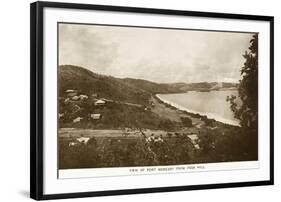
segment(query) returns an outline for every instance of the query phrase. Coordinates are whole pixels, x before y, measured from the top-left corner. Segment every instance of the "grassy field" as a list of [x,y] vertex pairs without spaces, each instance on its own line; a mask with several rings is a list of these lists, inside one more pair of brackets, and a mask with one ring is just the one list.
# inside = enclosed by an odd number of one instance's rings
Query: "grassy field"
[[154,104],[154,106],[151,111],[159,115],[160,117],[171,120],[171,121],[180,123],[182,122],[181,118],[183,117],[187,117],[191,119],[194,126],[195,125],[200,125],[204,123],[200,118],[200,117],[195,118],[189,114],[182,111],[174,108],[172,107],[168,107],[167,104],[166,104],[162,102],[154,96],[151,97],[151,102],[155,103]]
[[168,136],[168,134],[174,134],[179,133],[186,134],[190,134],[190,135],[195,133],[197,134],[199,130],[195,128],[181,128],[183,129],[176,131],[178,132],[169,132],[162,130],[158,130],[142,129],[141,131],[138,129],[131,129],[127,131],[125,130],[115,129],[109,130],[111,129],[101,129],[103,130],[95,129],[91,129],[71,128],[63,128],[59,129],[59,138],[77,138],[82,136],[87,137],[126,137],[130,136],[135,137],[142,136],[142,132],[143,134],[148,137],[152,135],[152,134],[156,137],[160,136],[160,135],[164,136]]

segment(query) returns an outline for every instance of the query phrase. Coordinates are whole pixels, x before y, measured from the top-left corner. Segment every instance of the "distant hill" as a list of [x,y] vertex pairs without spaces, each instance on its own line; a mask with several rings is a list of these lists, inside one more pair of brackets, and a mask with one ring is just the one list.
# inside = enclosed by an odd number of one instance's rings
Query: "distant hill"
[[183,90],[182,90],[176,86],[169,84],[157,83],[145,80],[140,79],[136,79],[126,78],[121,80],[124,82],[126,82],[125,83],[135,87],[136,88],[141,89],[152,94],[163,93],[182,93],[187,91]]
[[201,82],[197,83],[177,83],[171,84],[173,87],[181,91],[185,91],[184,92],[193,90],[198,91],[210,90],[214,90],[231,89],[229,88],[233,89],[238,88],[238,84],[237,83],[219,82]]
[[128,84],[121,79],[116,78],[109,76],[99,75],[81,67],[69,65],[64,65],[59,67],[59,77],[60,83],[59,88],[60,96],[63,96],[65,91],[69,89],[73,89],[77,90],[82,93],[89,95],[94,94],[98,94],[99,97],[121,101],[143,104],[147,103],[150,97],[150,93],[143,90],[132,85]]
[[214,82],[210,83],[206,82],[194,83],[181,83],[163,84],[140,79],[136,79],[128,78],[123,79],[97,74],[86,69],[81,67],[69,65],[62,65],[59,69],[59,90],[60,96],[63,96],[66,90],[73,89],[77,90],[81,93],[89,95],[93,94],[97,94],[101,97],[114,100],[135,103],[146,105],[148,102],[152,94],[161,93],[181,93],[186,92],[192,90],[218,90],[221,88],[236,88],[238,84],[230,83],[222,83]]

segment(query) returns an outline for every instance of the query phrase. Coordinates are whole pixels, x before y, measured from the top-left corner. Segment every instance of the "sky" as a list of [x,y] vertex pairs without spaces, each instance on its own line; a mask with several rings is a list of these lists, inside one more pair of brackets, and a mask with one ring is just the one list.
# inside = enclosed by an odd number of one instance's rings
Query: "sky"
[[237,82],[240,78],[240,70],[245,60],[242,56],[248,48],[252,34],[248,33],[216,32],[205,31],[146,28],[91,25],[73,24],[59,24],[59,65],[74,65],[86,68],[96,73],[108,75],[121,78],[129,78],[144,79],[160,83],[191,82]]

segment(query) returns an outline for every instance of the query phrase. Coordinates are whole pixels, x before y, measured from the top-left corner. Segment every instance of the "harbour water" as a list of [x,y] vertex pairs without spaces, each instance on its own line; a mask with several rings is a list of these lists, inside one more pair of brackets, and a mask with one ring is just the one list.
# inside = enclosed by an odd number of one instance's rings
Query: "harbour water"
[[201,115],[205,115],[209,118],[215,119],[217,121],[222,122],[227,124],[239,126],[239,120],[235,119],[233,113],[230,108],[230,103],[226,101],[227,96],[233,95],[237,96],[238,92],[235,90],[226,90],[222,91],[212,91],[204,92],[194,91],[190,91],[186,93],[174,94],[157,94],[156,96],[164,102],[182,110],[193,113],[197,113]]

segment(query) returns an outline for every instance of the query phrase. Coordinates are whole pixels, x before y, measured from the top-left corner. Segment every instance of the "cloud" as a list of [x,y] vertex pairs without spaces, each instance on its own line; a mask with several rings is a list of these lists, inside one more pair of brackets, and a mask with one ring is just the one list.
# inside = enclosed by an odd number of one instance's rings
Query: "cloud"
[[85,25],[61,24],[59,28],[59,64],[70,64],[82,66],[98,73],[106,74],[122,78],[127,77],[145,79],[157,82],[188,82],[211,81],[238,81],[240,78],[240,70],[244,62],[242,55],[248,48],[252,34],[242,33],[218,32],[184,30],[142,28],[107,26]]
[[102,69],[106,68],[113,62],[117,55],[118,45],[112,42],[104,40],[100,35],[95,32],[95,29],[90,29],[86,26],[60,24],[59,29],[59,64],[68,64],[77,65],[88,68],[93,68]]

